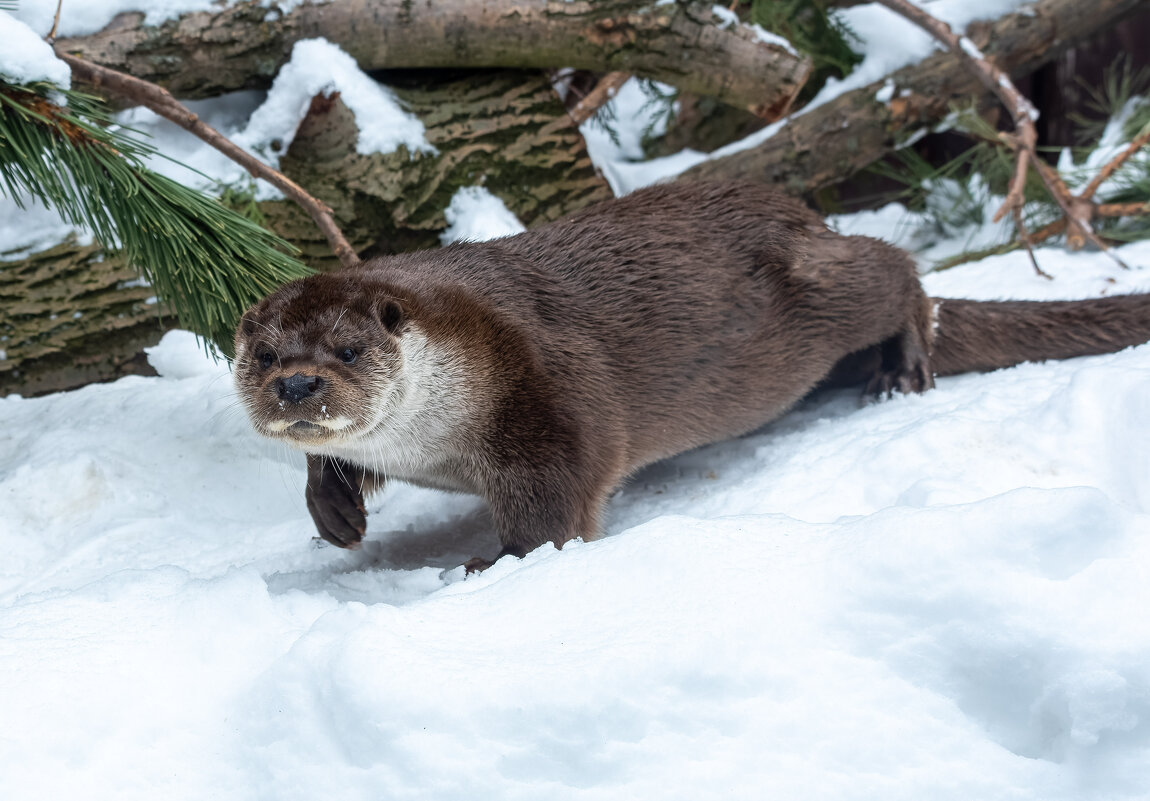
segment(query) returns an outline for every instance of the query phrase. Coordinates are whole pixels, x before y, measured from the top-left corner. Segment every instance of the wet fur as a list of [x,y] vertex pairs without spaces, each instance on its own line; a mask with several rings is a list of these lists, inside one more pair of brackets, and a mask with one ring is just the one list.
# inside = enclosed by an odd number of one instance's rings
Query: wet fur
[[[736,184],[687,184],[650,188],[514,237],[374,260],[354,270],[304,279],[279,289],[246,315],[237,335],[237,383],[253,420],[262,432],[278,414],[315,415],[321,397],[281,411],[268,393],[274,378],[300,372],[324,376],[328,411],[357,418],[348,431],[316,433],[323,441],[289,441],[309,452],[308,504],[322,536],[345,547],[356,545],[366,529],[361,494],[390,478],[479,494],[489,501],[504,553],[521,555],[544,542],[597,537],[604,504],[626,477],[644,465],[700,445],[745,433],[777,417],[821,383],[865,383],[871,392],[921,391],[933,385],[933,375],[997,367],[1028,359],[1112,350],[1150,338],[1150,301],[1126,301],[1119,321],[1088,334],[1060,335],[1067,314],[1086,323],[1112,312],[1083,302],[1044,316],[1055,304],[1002,305],[957,301],[942,302],[936,341],[931,307],[907,254],[876,239],[835,235],[804,205],[762,186]],[[353,340],[364,352],[357,365],[342,365],[331,355]],[[268,348],[276,353],[275,368],[263,371],[255,361]],[[1019,319],[1036,319],[1021,339],[1013,338]]]

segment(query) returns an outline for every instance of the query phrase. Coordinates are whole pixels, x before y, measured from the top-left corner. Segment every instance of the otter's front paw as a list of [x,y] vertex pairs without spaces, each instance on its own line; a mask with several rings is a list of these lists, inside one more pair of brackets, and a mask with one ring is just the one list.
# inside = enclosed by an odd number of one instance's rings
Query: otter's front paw
[[494,560],[489,560],[482,557],[473,557],[464,563],[465,575],[482,572],[493,565],[497,561],[506,556],[513,556],[519,558],[526,556],[527,549],[520,546],[504,546]]
[[309,472],[305,496],[308,509],[320,535],[324,540],[343,548],[358,548],[366,530],[366,512],[361,491],[354,483],[353,473],[349,465],[337,465],[330,461],[309,456]]

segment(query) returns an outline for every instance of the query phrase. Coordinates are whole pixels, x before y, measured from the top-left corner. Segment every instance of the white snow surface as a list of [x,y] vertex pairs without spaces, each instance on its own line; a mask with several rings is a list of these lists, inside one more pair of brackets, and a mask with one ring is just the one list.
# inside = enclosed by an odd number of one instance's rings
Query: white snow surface
[[440,235],[441,244],[445,245],[461,241],[483,241],[513,235],[527,230],[521,221],[509,210],[501,199],[493,195],[484,186],[462,187],[456,191],[444,213],[448,226]]
[[32,253],[49,248],[61,242],[71,235],[84,244],[90,244],[92,237],[89,231],[75,229],[72,225],[63,220],[55,209],[45,207],[34,198],[24,194],[20,194],[20,203],[16,203],[16,198],[0,194],[0,262],[24,258]]
[[[218,10],[221,5],[235,5],[239,0],[64,0],[58,31],[60,36],[81,36],[97,32],[105,27],[118,15],[124,13],[142,13],[148,25],[158,25],[190,12]],[[58,0],[18,0],[14,15],[45,36],[51,28]],[[259,5],[268,7],[270,14],[286,13],[305,2],[320,5],[331,0],[260,0]]]
[[[945,379],[931,393],[862,406],[852,391],[812,400],[754,435],[706,447],[644,470],[612,500],[604,539],[538,551],[465,580],[455,564],[496,547],[489,519],[479,500],[396,484],[371,501],[368,539],[358,553],[317,545],[303,501],[303,460],[253,434],[233,393],[226,365],[205,358],[191,334],[172,332],[148,355],[161,377],[136,377],[36,399],[0,398],[0,715],[0,786],[3,799],[344,799],[504,799],[1145,799],[1150,755],[1150,348]],[[1150,290],[1150,243],[1120,251],[1137,269],[1124,273],[1102,255],[1038,251],[1054,282],[1035,277],[1024,254],[1015,253],[926,278],[937,294],[1059,297]]]
[[[862,406],[853,391],[813,399],[754,435],[706,447],[645,469],[612,500],[604,539],[536,552],[464,580],[458,563],[497,548],[489,516],[478,499],[395,484],[370,502],[369,538],[357,553],[318,545],[303,502],[303,458],[255,437],[235,396],[226,365],[209,360],[190,334],[172,331],[148,356],[161,377],[127,379],[36,399],[0,398],[0,758],[0,799],[477,799],[1147,799],[1150,755],[1150,345],[1108,355],[944,379],[930,393]],[[1124,273],[1103,255],[1037,251],[1053,282],[1036,277],[1024,253],[1014,253],[925,277],[929,292],[943,296],[1061,299],[1150,290],[1150,243],[1120,249],[1134,270]],[[245,92],[195,109],[252,148],[290,137],[307,102],[285,91],[283,101]],[[623,88],[621,146],[599,144],[612,185],[621,193],[686,168],[702,153],[638,164],[638,137],[648,119]],[[871,83],[917,45],[883,8],[864,6],[840,11],[868,41],[866,62],[846,82]],[[64,35],[97,30],[118,11],[144,5],[151,21],[211,3],[94,0],[65,5]],[[507,235],[515,224],[474,187],[453,198],[451,223],[470,239]],[[37,246],[56,235],[45,215],[15,218],[2,201],[0,252]],[[833,221],[840,230],[913,240],[905,209],[894,207]],[[939,0],[928,7],[955,25],[1018,8],[1016,0]],[[159,147],[217,178],[234,169],[180,133]],[[340,58],[320,46],[291,85],[330,80]],[[46,32],[56,2],[21,0],[17,17]],[[941,241],[934,254],[967,248],[986,228]],[[147,114],[135,111],[125,122],[149,126]]]
[[26,24],[6,11],[0,9],[0,41],[3,45],[0,49],[0,79],[16,84],[26,84],[39,81],[48,81],[62,88],[69,88],[71,75],[69,67],[55,56],[50,45]]
[[[579,126],[590,157],[617,196],[628,194],[637,189],[677,175],[707,158],[706,154],[688,149],[664,158],[646,160],[642,145],[643,136],[648,129],[655,137],[665,132],[666,122],[660,115],[660,104],[653,102],[643,92],[640,81],[633,78],[625,82],[606,105],[610,106],[609,119],[606,125],[593,117]],[[671,91],[673,87],[663,84],[655,84],[663,91]]]

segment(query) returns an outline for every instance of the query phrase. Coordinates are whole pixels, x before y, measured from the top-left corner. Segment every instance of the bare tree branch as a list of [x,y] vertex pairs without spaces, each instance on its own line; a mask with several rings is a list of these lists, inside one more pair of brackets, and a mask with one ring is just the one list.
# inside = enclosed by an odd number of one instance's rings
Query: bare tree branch
[[52,28],[45,38],[45,39],[50,45],[54,43],[57,37],[58,28],[60,19],[63,2],[63,0],[58,0],[57,7],[54,17]]
[[1150,124],[1147,124],[1142,130],[1131,142],[1125,150],[1115,156],[1112,160],[1102,167],[1099,172],[1078,196],[1084,199],[1092,199],[1100,186],[1136,152],[1150,142]]
[[[977,94],[984,86],[951,51],[940,51],[863,87],[842,94],[816,108],[795,114],[776,134],[756,146],[703,162],[684,173],[681,180],[743,179],[766,182],[794,194],[807,194],[840,182],[899,147],[913,137],[930,130],[951,113],[954,104]],[[967,27],[967,35],[1000,68],[1013,74],[1027,74],[1075,43],[1102,31],[1144,5],[1145,0],[1038,0],[995,20],[976,22]],[[888,102],[879,101],[875,96],[892,84],[896,91]]]
[[609,101],[626,82],[632,76],[628,72],[611,72],[599,79],[594,88],[573,107],[568,111],[569,115],[576,125],[580,125],[595,114],[605,103]]
[[1058,172],[1037,156],[1037,131],[1033,123],[1039,113],[1028,100],[1020,93],[1006,74],[987,59],[968,38],[956,36],[949,26],[907,0],[877,0],[878,2],[920,26],[954,53],[1010,111],[1015,127],[1015,135],[1003,138],[1016,150],[1017,166],[1006,199],[994,216],[996,222],[1010,211],[1019,225],[1020,238],[1030,252],[1030,238],[1022,224],[1021,209],[1025,201],[1024,192],[1028,163],[1033,165],[1067,218],[1067,244],[1076,250],[1087,240],[1109,255],[1123,267],[1127,267],[1095,233],[1091,224],[1094,205],[1086,195],[1075,197],[1069,191]]
[[327,238],[332,249],[346,268],[360,263],[358,256],[335,223],[330,208],[310,195],[300,186],[233,143],[181,104],[165,89],[154,84],[58,51],[57,55],[70,66],[75,76],[86,82],[148,108],[185,129],[245,168],[252,176],[266,180],[307,211]]

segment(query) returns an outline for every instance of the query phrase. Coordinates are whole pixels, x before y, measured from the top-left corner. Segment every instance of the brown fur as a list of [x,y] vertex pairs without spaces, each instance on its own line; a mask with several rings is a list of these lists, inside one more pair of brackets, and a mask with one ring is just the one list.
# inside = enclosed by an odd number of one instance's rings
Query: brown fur
[[[322,536],[346,548],[357,544],[365,530],[361,483],[382,484],[378,465],[406,460],[393,477],[480,494],[489,501],[505,553],[522,554],[544,542],[596,537],[605,501],[627,476],[644,465],[700,445],[745,433],[781,415],[820,382],[864,381],[872,392],[921,391],[933,385],[933,375],[999,367],[1022,360],[1099,352],[1150,339],[1150,300],[1140,298],[1066,304],[941,303],[937,344],[933,342],[932,311],[907,254],[878,240],[833,234],[811,210],[765,187],[735,184],[689,184],[653,187],[514,237],[374,260],[354,270],[304,279],[282,287],[247,313],[237,335],[237,384],[258,429],[281,420],[318,420],[323,412],[356,419],[341,433],[301,425],[281,435],[309,453],[308,505]],[[365,407],[390,391],[398,408],[423,391],[432,399],[415,403],[421,421],[371,426]],[[378,436],[372,443],[396,440],[399,455],[374,451],[349,461],[333,443]],[[314,394],[284,403],[275,384],[293,375],[321,379]],[[424,338],[444,358],[423,368],[421,386],[407,389],[403,381],[431,351],[419,350]],[[353,365],[336,356],[349,346],[360,354]],[[275,353],[273,366],[260,367],[262,353]],[[453,376],[463,376],[465,391],[453,388]]]

